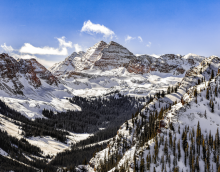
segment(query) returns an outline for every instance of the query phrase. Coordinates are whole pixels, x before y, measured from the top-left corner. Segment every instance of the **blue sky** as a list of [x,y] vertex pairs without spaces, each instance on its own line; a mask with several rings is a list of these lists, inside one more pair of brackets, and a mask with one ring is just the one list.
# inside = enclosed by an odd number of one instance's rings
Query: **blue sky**
[[193,53],[206,56],[215,55],[220,56],[219,48],[220,44],[220,9],[220,1],[210,0],[211,1],[199,0],[181,0],[183,1],[173,0],[137,0],[112,0],[108,1],[88,0],[65,0],[61,1],[51,0],[39,0],[35,1],[21,0],[9,0],[5,1],[0,1],[0,19],[1,23],[0,30],[0,52],[7,52],[16,58],[28,58],[32,57],[36,58],[43,64],[48,67],[54,63],[62,60],[74,51],[85,50],[101,40],[108,42],[112,40],[117,42],[126,47],[135,54],[164,54],[168,53],[183,54]]

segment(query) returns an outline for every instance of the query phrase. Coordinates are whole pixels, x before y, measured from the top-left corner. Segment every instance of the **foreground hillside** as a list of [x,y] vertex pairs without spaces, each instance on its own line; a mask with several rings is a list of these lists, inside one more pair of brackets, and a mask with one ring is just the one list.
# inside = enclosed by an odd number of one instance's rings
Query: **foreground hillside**
[[220,170],[219,165],[219,117],[220,112],[219,109],[219,85],[220,79],[219,75],[220,59],[213,56],[201,62],[200,65],[188,71],[180,84],[177,93],[173,93],[164,97],[157,97],[141,110],[139,114],[122,125],[114,138],[103,151],[99,152],[90,160],[89,164],[86,168],[90,171],[216,171]]

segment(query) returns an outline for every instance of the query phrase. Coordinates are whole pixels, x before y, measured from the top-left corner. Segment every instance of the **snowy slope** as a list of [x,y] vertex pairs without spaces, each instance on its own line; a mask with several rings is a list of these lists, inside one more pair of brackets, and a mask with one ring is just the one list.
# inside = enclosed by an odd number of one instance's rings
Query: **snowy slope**
[[20,59],[16,60],[6,54],[0,54],[0,77],[1,75],[0,84],[0,99],[4,101],[12,108],[20,112],[25,116],[33,119],[37,117],[43,117],[41,113],[44,108],[50,109],[56,111],[75,110],[79,110],[81,108],[68,102],[64,97],[71,97],[74,95],[68,90],[71,89],[62,83],[62,82],[43,66],[34,59],[25,59],[27,60]]
[[[152,95],[161,90],[166,91],[168,86],[176,84],[181,81],[184,76],[188,76],[192,70],[190,69],[199,64],[205,58],[200,56],[190,54],[185,56],[169,54],[158,57],[144,55],[140,56],[136,56],[127,49],[115,42],[106,43],[102,41],[91,47],[85,54],[84,52],[74,53],[63,61],[53,66],[49,71],[34,59],[29,59],[25,60],[21,59],[16,60],[6,54],[0,54],[0,99],[6,103],[10,107],[18,111],[27,117],[33,119],[43,117],[42,112],[43,109],[50,109],[54,111],[81,110],[80,106],[72,105],[65,97],[71,97],[75,95],[84,96],[92,96],[103,95],[118,90],[122,93],[134,96],[143,96]],[[81,135],[71,133],[67,144],[62,143],[51,137],[37,137],[27,138],[28,142],[40,147],[44,153],[54,155],[70,147],[71,143],[87,138],[89,135],[85,134]],[[182,83],[182,85],[187,84],[177,93],[169,95],[164,99],[164,103],[168,104],[176,100],[180,100],[186,89],[185,88],[191,87],[193,83],[189,81]],[[19,138],[21,137],[19,127],[14,124],[2,119],[4,124],[1,128],[6,130],[9,134]],[[190,72],[186,72],[189,68]]]
[[[49,136],[44,136],[38,137],[40,136],[35,137],[31,137],[25,138],[29,143],[38,147],[43,151],[43,155],[56,155],[57,153],[65,151],[65,149],[69,149],[71,145],[71,144],[76,143],[89,137],[92,134],[83,134],[71,133],[71,131],[69,136],[68,134],[68,138],[67,143],[63,143],[59,141],[56,140],[56,139]],[[20,129],[20,127],[14,123],[16,121],[8,118],[6,118],[0,114],[0,130],[7,131],[7,133],[11,136],[15,137],[19,139],[24,138],[24,137],[22,134],[22,129]],[[0,154],[5,155],[9,155],[0,148]]]
[[[142,109],[140,113],[132,120],[128,120],[128,124],[124,123],[120,128],[115,138],[109,144],[106,149],[96,154],[94,158],[91,159],[89,164],[86,168],[90,171],[99,171],[108,168],[109,171],[113,171],[122,168],[128,171],[134,171],[134,164],[139,170],[140,168],[151,171],[159,171],[163,170],[168,171],[172,171],[175,169],[181,171],[190,171],[193,169],[199,169],[199,171],[204,171],[208,170],[217,171],[219,166],[219,162],[216,163],[217,153],[219,150],[218,141],[219,135],[215,135],[218,128],[219,130],[220,119],[219,115],[220,111],[219,105],[220,101],[219,96],[219,86],[220,78],[219,74],[216,76],[220,67],[220,58],[213,56],[204,60],[196,67],[188,71],[183,79],[177,92],[167,95],[163,98],[156,98]],[[155,131],[157,132],[156,136],[146,142],[140,141],[144,138],[142,134],[150,131],[144,129],[148,126],[142,124],[150,120],[149,116],[162,108],[168,107],[176,101],[176,103],[164,112],[161,122],[158,121],[160,127]],[[108,164],[113,155],[118,158],[114,166],[109,165],[108,167],[102,164]],[[212,73],[212,69],[214,72],[214,79],[210,80]],[[209,92],[209,99],[206,98],[208,88]],[[185,143],[188,145],[187,149],[183,149]],[[196,128],[199,121],[200,125],[199,130]],[[185,137],[188,138],[187,142],[183,141]],[[197,96],[195,96],[195,91],[197,88]],[[136,121],[133,126],[131,121]],[[211,107],[214,104],[213,112]],[[200,139],[199,145],[198,144],[198,139]],[[180,145],[180,149],[178,148],[178,144]],[[208,159],[204,159],[205,155]],[[154,156],[156,153],[156,159]],[[200,134],[196,131],[198,130]],[[142,166],[142,161],[144,165]]]
[[[75,58],[72,62],[75,68],[70,68],[60,75],[59,69],[53,68],[52,73],[65,83],[68,87],[72,88],[71,91],[74,95],[85,96],[93,96],[102,95],[117,90],[124,94],[128,94],[138,96],[145,96],[154,93],[159,90],[166,90],[169,85],[173,85],[184,77],[187,70],[199,64],[205,57],[193,54],[189,54],[184,56],[171,54],[162,55],[158,57],[147,55],[136,56],[123,46],[117,43],[112,41],[108,44],[102,41],[96,44],[92,47],[81,57]],[[61,66],[66,60],[62,61],[60,67],[65,69],[65,65]]]
[[86,53],[82,51],[79,52],[77,53],[78,52],[74,52],[63,61],[58,63],[54,64],[49,70],[56,75],[61,75],[69,71],[71,71],[75,70],[75,68],[74,61],[78,61],[76,60],[79,59]]

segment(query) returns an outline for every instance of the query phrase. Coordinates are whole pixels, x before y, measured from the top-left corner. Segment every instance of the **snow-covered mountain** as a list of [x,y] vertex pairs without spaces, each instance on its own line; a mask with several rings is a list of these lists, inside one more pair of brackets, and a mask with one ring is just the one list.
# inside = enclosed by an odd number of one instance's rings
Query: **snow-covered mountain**
[[73,72],[85,72],[90,69],[97,70],[105,71],[115,69],[122,67],[126,68],[129,73],[136,73],[140,74],[149,73],[155,71],[162,73],[173,73],[174,75],[178,75],[182,74],[191,67],[195,66],[205,58],[194,54],[190,54],[183,56],[179,55],[169,54],[162,55],[157,58],[153,56],[147,55],[142,55],[136,56],[128,50],[128,49],[117,43],[112,41],[108,44],[103,41],[100,41],[92,47],[88,49],[86,53],[81,52],[77,54],[78,53],[73,53],[71,56],[67,57],[64,61],[54,65],[49,70],[56,76],[68,74],[68,71],[72,76]]
[[155,58],[157,57],[146,55],[136,56],[138,57],[130,61],[128,68],[128,71],[131,72],[144,74],[142,73],[151,73],[149,72],[157,71],[161,73],[173,73],[173,75],[180,75],[185,73],[186,71],[187,70],[199,64],[204,58],[203,56],[199,56],[194,54],[188,54],[184,56],[171,54],[167,54],[163,55],[160,55],[162,56]]
[[[180,139],[180,134],[170,130],[169,127],[176,131],[179,126],[182,132],[186,124],[192,128],[198,121],[197,117],[203,115],[202,112],[195,115],[195,111],[204,110],[199,103],[194,107],[193,102],[194,91],[196,86],[201,99],[197,97],[198,101],[203,101],[206,106],[206,115],[210,115],[211,118],[200,120],[201,125],[205,123],[210,125],[200,130],[203,132],[211,129],[215,117],[208,110],[207,101],[202,100],[203,92],[204,88],[215,89],[218,79],[207,82],[214,71],[215,76],[219,67],[219,58],[214,56],[207,58],[193,54],[189,54],[184,56],[171,54],[167,54],[156,57],[149,55],[135,55],[123,46],[115,42],[106,43],[102,41],[96,44],[85,52],[75,52],[63,61],[56,64],[48,70],[34,59],[15,59],[6,54],[0,54],[0,99],[8,106],[30,119],[35,119],[36,123],[32,123],[26,119],[21,118],[17,116],[11,119],[14,116],[6,112],[0,116],[0,129],[7,131],[8,134],[19,139],[26,137],[27,142],[40,147],[43,152],[43,157],[56,154],[70,148],[71,144],[87,138],[91,134],[76,134],[68,131],[73,131],[76,126],[70,112],[72,110],[84,113],[80,107],[72,103],[66,98],[75,96],[74,102],[82,105],[88,102],[89,100],[98,103],[102,108],[102,100],[107,101],[109,93],[113,93],[112,106],[114,105],[114,98],[118,100],[119,96],[129,95],[134,96],[133,99],[124,99],[138,108],[143,105],[143,101],[139,104],[130,100],[151,100],[140,112],[136,113],[135,117],[120,127],[117,134],[114,138],[108,137],[109,142],[108,147],[94,156],[87,167],[91,171],[106,171],[106,168],[112,172],[117,168],[127,167],[131,172],[136,162],[136,166],[140,167],[142,162],[146,162],[146,158],[150,151],[152,156],[156,142],[155,137],[159,132],[162,138],[168,137],[165,133],[170,132],[177,135],[171,140]],[[104,121],[98,121],[100,126],[105,127],[105,123],[109,122],[111,116],[104,110],[97,114],[91,114],[91,118],[88,122],[95,126],[99,131],[98,124],[94,123],[96,118],[100,115],[107,114]],[[154,164],[151,163],[150,171],[161,169],[159,160],[164,159],[161,157],[163,147],[157,151],[159,157]],[[179,90],[176,93],[168,94],[163,98],[162,91],[167,92],[168,86],[171,86],[170,92],[174,92],[173,86]],[[97,109],[95,104],[87,104],[92,107],[85,107],[86,114],[90,114],[90,110]],[[79,124],[77,127],[85,128],[86,124],[82,122],[80,114],[78,114]],[[189,167],[175,161],[175,168],[178,164],[184,170]],[[212,97],[210,104],[215,104],[215,109],[217,101]],[[0,149],[0,153],[6,151],[7,157],[11,157],[5,149]],[[161,107],[166,110],[161,118]],[[174,153],[169,160],[172,161],[176,158]],[[149,99],[150,95],[156,95],[154,100]],[[45,117],[42,113],[43,109],[47,109],[52,111],[45,111]],[[36,118],[47,118],[46,121],[41,121]],[[157,137],[160,143],[164,143],[161,138]],[[152,117],[160,114],[160,119]],[[67,111],[67,113],[58,114],[57,112]],[[194,108],[192,109],[188,111],[188,105]],[[42,128],[39,133],[38,125]],[[158,125],[167,127],[158,128]],[[109,159],[111,159],[112,165],[109,164]],[[167,170],[173,168],[172,164]],[[65,137],[66,141],[60,141]],[[22,128],[20,122],[24,123]],[[185,152],[181,152],[183,157]],[[152,130],[151,135],[148,131]],[[216,108],[215,112],[219,112]],[[84,97],[91,97],[87,99]],[[179,116],[180,113],[184,115]]]
[[73,105],[67,101],[64,97],[72,97],[73,95],[65,85],[55,76],[35,59],[20,59],[16,60],[12,57],[6,54],[0,54],[0,77],[0,99],[7,103],[7,105],[16,110],[20,112],[30,118],[43,117],[42,112],[43,108],[52,109],[56,111],[74,110],[80,110],[80,107]]
[[78,60],[76,59],[81,59],[84,54],[86,53],[82,51],[79,52],[77,53],[78,52],[74,52],[63,61],[55,64],[50,68],[50,71],[56,75],[62,75],[67,72],[72,71],[76,70],[75,69],[75,67],[74,62]]
[[[72,59],[66,59],[58,65],[56,63],[52,68],[48,69],[56,76],[74,90],[71,91],[76,95],[87,96],[101,95],[117,90],[121,91],[123,94],[142,95],[154,94],[156,90],[162,89],[166,89],[168,85],[172,85],[183,78],[187,70],[199,64],[205,57],[193,54],[189,54],[184,56],[171,54],[162,55],[158,57],[147,55],[136,56],[122,45],[112,41],[108,44],[102,41],[94,45],[93,47],[89,48],[85,54],[81,53],[82,56],[78,56]],[[70,65],[72,67],[67,67],[66,62],[67,60]]]
[[187,71],[186,75],[182,80],[176,93],[172,93],[165,96],[157,96],[144,107],[141,111],[137,113],[133,119],[127,121],[121,126],[113,140],[109,142],[107,148],[99,152],[93,157],[85,168],[89,171],[137,171],[202,171],[220,171],[219,160],[219,150],[220,146],[219,139],[220,112],[219,105],[220,101],[219,96],[220,90],[219,86],[220,80],[220,58],[213,56],[203,60],[198,66]]

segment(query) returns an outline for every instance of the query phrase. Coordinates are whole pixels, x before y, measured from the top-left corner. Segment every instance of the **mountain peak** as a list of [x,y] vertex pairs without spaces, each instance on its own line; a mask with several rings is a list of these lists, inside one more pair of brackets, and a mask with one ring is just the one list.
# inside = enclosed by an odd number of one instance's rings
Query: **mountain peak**
[[89,48],[85,54],[82,59],[85,60],[87,60],[93,62],[99,59],[98,58],[98,57],[103,49],[106,47],[107,43],[103,41],[101,41],[97,43],[93,46]]

